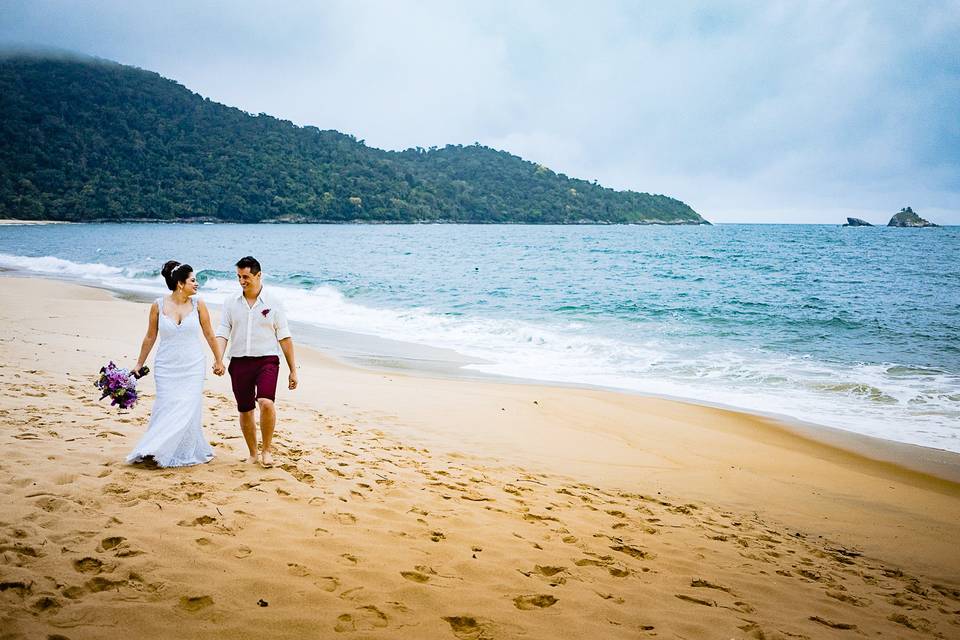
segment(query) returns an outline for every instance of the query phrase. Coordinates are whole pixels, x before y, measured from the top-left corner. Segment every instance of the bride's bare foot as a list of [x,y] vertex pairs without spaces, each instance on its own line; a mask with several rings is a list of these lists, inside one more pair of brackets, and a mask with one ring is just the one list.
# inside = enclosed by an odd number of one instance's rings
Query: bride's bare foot
[[257,463],[258,461],[257,455],[253,454],[251,454],[244,460],[246,463],[253,464]]
[[262,466],[266,468],[270,468],[274,465],[274,461],[272,456],[269,451],[264,451],[261,455]]

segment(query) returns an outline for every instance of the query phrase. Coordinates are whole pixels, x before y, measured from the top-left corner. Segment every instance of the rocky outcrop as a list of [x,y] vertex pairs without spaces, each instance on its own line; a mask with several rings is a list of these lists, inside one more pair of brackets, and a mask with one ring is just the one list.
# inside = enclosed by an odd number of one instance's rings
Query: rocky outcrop
[[847,227],[872,226],[872,224],[861,219],[848,217],[847,222],[841,226]]
[[926,220],[917,215],[910,207],[906,207],[892,217],[887,226],[892,227],[936,227],[939,226]]

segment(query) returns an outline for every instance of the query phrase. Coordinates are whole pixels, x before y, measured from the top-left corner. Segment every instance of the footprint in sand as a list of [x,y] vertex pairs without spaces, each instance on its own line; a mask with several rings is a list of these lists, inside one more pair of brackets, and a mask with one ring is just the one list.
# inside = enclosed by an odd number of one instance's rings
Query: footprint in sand
[[400,573],[402,577],[412,582],[421,583],[425,583],[430,580],[430,576],[424,574],[417,571],[401,571]]
[[280,466],[298,481],[305,484],[312,485],[316,478],[311,474],[303,471],[296,466],[291,464],[284,464]]
[[525,595],[516,597],[513,601],[516,608],[523,610],[531,610],[551,607],[558,602],[557,598],[551,595],[543,594]]
[[209,516],[205,515],[196,518],[192,521],[184,520],[177,523],[179,527],[180,526],[186,527],[199,526],[207,525],[216,522],[216,518]]
[[453,616],[440,618],[449,624],[454,635],[461,640],[483,640],[490,637],[487,633],[490,627],[490,623],[472,616]]
[[609,548],[615,551],[627,554],[636,559],[652,559],[654,556],[648,552],[633,546],[624,544],[619,545],[614,545]]
[[724,586],[712,583],[702,579],[695,579],[691,581],[690,586],[696,588],[705,588],[718,590],[726,592],[735,595],[733,591],[729,588]]
[[61,592],[66,598],[73,600],[80,599],[86,592],[85,588],[78,586],[70,586],[62,589]]
[[547,578],[550,586],[558,586],[566,583],[566,577],[562,574],[566,572],[566,567],[560,566],[546,566],[536,565],[532,571],[517,570],[524,575],[528,577],[536,575]]
[[9,590],[15,592],[21,598],[32,592],[32,583],[29,585],[21,581],[5,581],[0,583],[0,592],[5,592]]
[[334,628],[336,632],[369,631],[379,628],[383,628],[388,626],[388,617],[376,607],[372,605],[368,605],[357,609],[352,614],[346,613],[338,616],[336,624]]
[[46,512],[57,512],[67,510],[70,508],[70,503],[67,501],[57,497],[51,496],[37,499],[34,504],[39,508]]
[[598,596],[606,600],[613,602],[617,604],[622,604],[625,602],[624,598],[616,596],[613,594],[609,593],[595,592]]
[[830,621],[819,616],[810,616],[809,620],[833,629],[842,630],[856,630],[858,625]]
[[932,588],[945,597],[952,599],[952,600],[960,602],[960,589],[954,588],[939,584],[932,584]]
[[206,595],[202,596],[184,596],[180,598],[179,607],[189,612],[196,612],[201,610],[214,604],[212,597]]
[[101,572],[104,563],[98,559],[90,557],[84,557],[73,562],[74,569],[79,572],[84,573],[97,573]]
[[0,545],[0,553],[7,551],[11,551],[21,556],[36,558],[44,557],[46,553],[29,546],[18,543],[11,545]]
[[306,577],[310,575],[310,571],[303,565],[295,563],[288,563],[288,574],[299,577]]
[[236,558],[241,559],[247,558],[252,554],[252,550],[248,546],[243,545],[238,548],[233,554]]
[[860,598],[838,591],[826,591],[825,593],[827,596],[854,606],[861,607],[868,606],[873,603],[869,600],[864,598]]
[[890,615],[887,619],[910,629],[923,632],[929,632],[931,628],[931,622],[925,618],[911,618],[903,614],[895,613]]
[[117,590],[122,586],[128,586],[129,582],[125,580],[112,580],[100,576],[90,579],[85,585],[86,589],[93,593],[96,593],[111,590]]
[[47,596],[42,596],[31,604],[31,608],[38,613],[43,613],[47,612],[54,613],[61,608],[60,603],[54,598]]
[[336,578],[332,576],[324,576],[315,581],[314,580],[314,585],[324,591],[332,593],[338,589],[340,585],[340,581]]
[[102,552],[111,550],[115,548],[125,541],[127,538],[120,536],[111,536],[113,537],[104,538],[101,542],[98,551]]

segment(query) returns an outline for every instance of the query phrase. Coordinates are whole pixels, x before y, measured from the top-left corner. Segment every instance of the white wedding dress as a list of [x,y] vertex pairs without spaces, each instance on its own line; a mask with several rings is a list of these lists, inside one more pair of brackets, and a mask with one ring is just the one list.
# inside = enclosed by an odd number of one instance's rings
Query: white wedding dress
[[153,371],[156,383],[156,397],[147,431],[126,459],[128,463],[138,462],[149,456],[161,467],[189,466],[210,461],[214,454],[202,431],[203,388],[206,364],[196,299],[191,297],[193,308],[179,325],[163,313],[163,297],[156,300],[159,309],[158,330],[159,343]]

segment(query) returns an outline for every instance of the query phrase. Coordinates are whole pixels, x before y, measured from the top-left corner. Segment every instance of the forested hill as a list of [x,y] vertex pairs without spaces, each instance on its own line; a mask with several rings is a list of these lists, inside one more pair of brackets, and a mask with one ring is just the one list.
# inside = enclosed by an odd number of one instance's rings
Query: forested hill
[[80,58],[9,55],[0,59],[0,218],[68,220],[135,220],[310,221],[583,223],[706,223],[690,206],[666,196],[607,189],[590,182],[570,178],[510,154],[478,145],[387,152],[366,146],[362,141],[335,131],[300,126],[262,114],[257,116],[210,101],[155,73],[110,62]]

